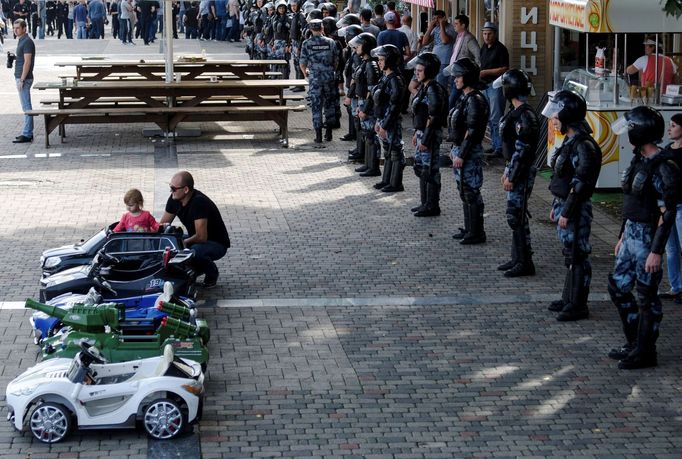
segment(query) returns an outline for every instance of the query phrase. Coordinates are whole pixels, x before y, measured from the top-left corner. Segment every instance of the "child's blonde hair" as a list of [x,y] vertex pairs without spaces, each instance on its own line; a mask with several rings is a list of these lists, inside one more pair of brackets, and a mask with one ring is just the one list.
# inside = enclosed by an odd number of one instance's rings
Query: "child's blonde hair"
[[133,188],[125,193],[123,201],[125,205],[129,205],[130,203],[134,204],[138,204],[141,209],[143,207],[144,201],[142,194],[138,189]]

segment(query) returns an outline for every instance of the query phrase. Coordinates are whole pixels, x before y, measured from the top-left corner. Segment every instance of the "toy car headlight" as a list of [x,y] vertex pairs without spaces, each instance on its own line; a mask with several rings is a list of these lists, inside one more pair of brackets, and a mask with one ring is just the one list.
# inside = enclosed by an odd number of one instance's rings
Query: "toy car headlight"
[[194,382],[182,385],[183,389],[184,389],[189,392],[196,396],[199,396],[203,391],[203,384],[197,381],[194,381]]
[[18,397],[24,397],[29,396],[36,391],[36,390],[39,386],[38,385],[34,385],[34,386],[19,388],[16,390],[12,392],[9,393],[12,395]]
[[59,257],[49,257],[45,260],[44,264],[44,268],[52,268],[59,265],[61,262],[61,258]]

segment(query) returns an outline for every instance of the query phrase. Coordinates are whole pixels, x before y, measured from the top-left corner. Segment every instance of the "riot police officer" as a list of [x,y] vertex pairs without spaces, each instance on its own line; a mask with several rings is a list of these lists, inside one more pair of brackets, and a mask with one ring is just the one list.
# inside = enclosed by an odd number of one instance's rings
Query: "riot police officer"
[[272,38],[271,50],[269,54],[269,58],[275,60],[286,60],[286,65],[273,65],[271,71],[280,73],[282,79],[289,79],[290,67],[289,63],[291,54],[290,36],[291,20],[287,12],[287,4],[286,0],[278,0],[275,6],[275,13],[268,24],[268,29],[267,36]]
[[[342,141],[356,141],[356,148],[349,151],[348,159],[352,161],[364,160],[364,148],[361,152],[358,146],[359,140],[359,120],[356,114],[357,108],[357,102],[353,107],[354,99],[357,99],[355,92],[355,84],[353,80],[353,75],[362,62],[362,58],[356,53],[350,43],[354,38],[362,33],[362,28],[358,25],[353,24],[339,28],[338,34],[346,40],[347,45],[344,50],[345,56],[345,65],[343,70],[345,85],[345,93],[344,104],[348,114],[349,128],[348,133],[340,138]],[[336,23],[337,25],[343,21],[343,19]]]
[[[336,43],[331,39],[322,35],[322,20],[316,19],[308,22],[312,37],[304,41],[301,48],[300,67],[304,75],[309,78],[309,86],[308,95],[311,108],[313,125],[316,134],[315,143],[322,143],[322,127],[326,126],[325,140],[330,141],[332,137],[332,127],[335,121],[335,110],[333,97],[336,87],[336,70],[339,57]],[[322,117],[324,111],[324,124]]]
[[[624,223],[619,240],[615,249],[616,259],[613,273],[609,275],[608,290],[612,300],[618,310],[626,340],[625,345],[610,352],[609,357],[620,360],[619,369],[630,369],[657,366],[656,342],[662,317],[662,305],[658,295],[658,287],[662,279],[661,260],[670,231],[675,222],[679,193],[682,186],[679,167],[670,156],[665,155],[656,144],[662,140],[665,128],[662,115],[652,107],[640,106],[627,112],[612,124],[613,132],[619,135],[627,133],[629,141],[634,148],[634,156],[623,177],[622,184],[624,193],[623,210]],[[637,301],[631,291],[636,286]]]
[[440,147],[442,140],[442,128],[446,124],[447,100],[447,90],[439,83],[435,79],[440,70],[440,59],[433,53],[427,52],[419,55],[406,64],[408,69],[413,69],[419,86],[412,103],[413,121],[415,132],[412,139],[412,143],[415,148],[414,169],[415,175],[419,178],[420,192],[420,205],[411,209],[415,217],[427,217],[440,215],[439,199],[441,186],[440,161]]
[[549,219],[557,223],[558,238],[562,242],[565,265],[568,269],[565,281],[562,299],[554,302],[548,307],[551,311],[559,311],[557,321],[573,321],[587,318],[589,314],[587,303],[592,273],[591,264],[588,258],[591,251],[590,237],[592,217],[592,204],[591,200],[601,168],[601,151],[599,146],[590,135],[593,132],[585,120],[586,112],[586,103],[583,97],[571,91],[563,90],[556,93],[548,102],[542,112],[553,124],[555,129],[566,136],[562,144],[556,151],[552,161],[554,173],[550,183],[550,190],[554,197]]
[[[291,10],[290,19],[290,32],[291,54],[293,61],[296,79],[303,79],[304,77],[300,69],[300,49],[303,39],[303,35],[306,25],[305,17],[300,10],[300,0],[289,0],[289,6]],[[292,92],[300,92],[305,90],[302,86],[298,86],[291,88]]]
[[527,206],[534,184],[536,173],[534,162],[539,135],[539,123],[537,115],[527,101],[532,89],[531,80],[523,70],[510,69],[493,82],[493,88],[501,87],[504,97],[509,101],[512,109],[501,118],[499,131],[502,138],[502,151],[507,163],[501,182],[504,190],[507,194],[507,208],[506,212],[507,222],[512,231],[512,260],[497,267],[504,272],[504,277],[514,277],[534,275],[536,270],[533,264]]
[[373,97],[373,90],[381,78],[381,73],[377,61],[371,57],[371,52],[376,46],[376,39],[371,33],[361,33],[349,42],[349,46],[353,48],[355,55],[359,56],[361,62],[356,68],[352,76],[353,84],[353,98],[351,105],[358,120],[358,130],[357,149],[364,154],[364,165],[354,170],[364,176],[380,176],[379,161],[380,144],[374,129],[376,120]]
[[346,46],[345,42],[337,35],[338,28],[336,24],[337,20],[332,17],[328,16],[323,18],[323,32],[325,36],[334,40],[337,46],[339,54],[339,58],[336,69],[336,80],[337,82],[334,96],[335,104],[335,122],[332,127],[335,129],[340,128],[341,111],[340,96],[340,89],[343,85],[343,71],[345,64],[343,50]]
[[383,192],[399,192],[404,191],[402,180],[405,163],[403,149],[401,118],[401,103],[405,87],[399,72],[399,64],[401,52],[396,46],[388,44],[376,48],[371,52],[371,56],[377,59],[379,67],[384,74],[373,90],[374,107],[376,117],[375,130],[380,141],[384,156],[384,168],[382,180],[374,185],[374,188],[379,189]]
[[453,141],[451,152],[455,178],[463,205],[464,227],[452,238],[460,240],[460,244],[477,244],[486,242],[486,234],[484,228],[484,204],[480,191],[483,181],[483,149],[481,143],[484,137],[489,115],[489,106],[486,98],[477,88],[479,82],[480,68],[472,59],[462,57],[442,70],[448,76],[454,77],[457,89],[463,93],[448,115],[449,139]]

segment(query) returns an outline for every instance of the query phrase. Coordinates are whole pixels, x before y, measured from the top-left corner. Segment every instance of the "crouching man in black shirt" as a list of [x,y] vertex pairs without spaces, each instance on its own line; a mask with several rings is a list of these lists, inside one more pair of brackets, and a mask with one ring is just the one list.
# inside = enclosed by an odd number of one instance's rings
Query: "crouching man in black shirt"
[[200,272],[205,274],[203,288],[211,288],[216,285],[219,273],[214,261],[222,258],[230,246],[230,239],[226,228],[217,206],[205,195],[194,188],[194,181],[192,175],[186,171],[180,171],[173,176],[170,182],[171,195],[167,201],[164,214],[161,219],[160,224],[169,224],[177,216],[186,228],[189,236],[184,240],[185,246],[192,249],[195,254],[195,265]]

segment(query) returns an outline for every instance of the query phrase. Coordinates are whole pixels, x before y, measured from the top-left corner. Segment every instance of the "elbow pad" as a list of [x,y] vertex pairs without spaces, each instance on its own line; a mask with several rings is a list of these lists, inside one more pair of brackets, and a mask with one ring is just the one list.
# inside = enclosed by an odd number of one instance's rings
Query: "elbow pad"
[[664,253],[666,244],[676,217],[676,208],[674,207],[670,209],[666,208],[661,215],[663,222],[657,226],[651,245],[651,252],[657,254],[661,255]]

